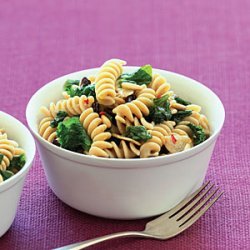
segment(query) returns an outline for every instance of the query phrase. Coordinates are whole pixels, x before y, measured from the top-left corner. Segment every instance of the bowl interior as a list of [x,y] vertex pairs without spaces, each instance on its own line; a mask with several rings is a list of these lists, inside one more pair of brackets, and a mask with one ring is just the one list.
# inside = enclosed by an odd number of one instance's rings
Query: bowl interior
[[26,156],[26,163],[25,165],[19,172],[9,179],[0,184],[0,189],[4,186],[13,181],[19,178],[30,166],[32,162],[35,155],[35,143],[33,138],[31,134],[27,128],[19,121],[15,118],[5,113],[0,111],[0,128],[4,128],[8,135],[8,138],[16,141],[19,145],[21,147],[25,150]]
[[[212,135],[205,143],[210,140],[211,137],[218,135],[218,134],[222,127],[224,122],[225,113],[223,105],[217,95],[208,88],[200,83],[194,80],[179,74],[158,69],[153,69],[153,72],[158,73],[164,76],[171,85],[171,89],[178,95],[183,98],[201,106],[202,108],[202,113],[206,115],[210,123]],[[99,69],[95,68],[81,71],[69,74],[56,79],[47,84],[37,91],[33,96],[29,102],[26,111],[26,115],[28,123],[32,131],[36,136],[39,140],[43,140],[38,133],[38,125],[40,120],[42,116],[39,111],[41,106],[46,106],[48,107],[51,102],[55,102],[62,98],[62,90],[64,82],[68,79],[80,79],[84,76],[96,75]],[[129,66],[131,67],[124,67],[124,72],[129,73],[135,71],[138,67]],[[195,148],[199,147],[201,145],[197,145]],[[186,152],[184,152],[175,154],[182,154]],[[188,151],[192,151],[194,148],[193,148]]]

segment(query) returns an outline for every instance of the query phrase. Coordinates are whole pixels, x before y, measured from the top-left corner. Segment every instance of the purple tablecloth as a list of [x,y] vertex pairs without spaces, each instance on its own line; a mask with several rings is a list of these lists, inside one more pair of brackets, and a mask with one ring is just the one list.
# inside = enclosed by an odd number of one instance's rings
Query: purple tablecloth
[[[108,0],[104,1],[90,0],[71,0],[16,1],[0,0],[0,109],[15,116],[25,123],[25,108],[28,101],[35,91],[49,81],[61,75],[87,68],[99,66],[108,58],[119,58],[127,60],[129,65],[142,65],[150,62],[154,67],[182,73],[200,81],[213,90],[221,97],[226,109],[226,122],[216,147],[207,176],[224,190],[225,194],[220,200],[207,214],[188,230],[178,237],[165,242],[137,239],[127,239],[115,240],[92,248],[95,249],[249,249],[250,232],[249,223],[250,187],[249,183],[250,137],[248,125],[250,121],[249,103],[250,55],[250,1],[230,0],[211,0],[207,1],[193,0],[166,1],[162,0],[143,1],[135,0]],[[0,249],[47,249],[117,231],[142,229],[146,220],[136,221],[119,221],[97,218],[77,211],[60,202],[48,187],[38,154],[27,178],[16,217],[11,229],[0,240]]]

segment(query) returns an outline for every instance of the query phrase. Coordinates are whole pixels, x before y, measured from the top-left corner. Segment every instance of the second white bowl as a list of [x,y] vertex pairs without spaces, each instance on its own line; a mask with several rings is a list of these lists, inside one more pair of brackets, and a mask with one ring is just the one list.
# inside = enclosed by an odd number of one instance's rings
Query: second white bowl
[[5,113],[0,111],[0,128],[4,128],[7,133],[9,138],[14,140],[25,150],[26,158],[26,162],[22,169],[16,174],[7,180],[0,184],[0,237],[8,230],[12,223],[15,217],[16,212],[23,186],[25,178],[28,172],[32,165],[33,160],[35,155],[35,143],[33,138],[28,129],[20,122],[15,118]]

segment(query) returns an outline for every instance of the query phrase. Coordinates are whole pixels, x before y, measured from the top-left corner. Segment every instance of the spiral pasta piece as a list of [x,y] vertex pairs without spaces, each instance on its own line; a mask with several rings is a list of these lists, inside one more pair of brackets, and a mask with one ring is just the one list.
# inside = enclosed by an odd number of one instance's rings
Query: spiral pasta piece
[[127,121],[126,122],[125,124],[118,120],[116,120],[117,127],[117,131],[118,130],[120,134],[124,134],[126,132],[126,128],[128,125],[129,127],[131,123]]
[[[201,114],[197,112],[193,111],[191,115],[187,117],[186,116],[183,120],[184,122],[187,121],[197,126],[201,126],[202,127],[204,131],[207,136],[210,134],[210,129],[208,121],[205,115]],[[181,121],[179,124],[183,124]]]
[[152,89],[145,87],[143,89],[137,92],[136,93],[137,98],[131,102],[124,104],[120,105],[113,109],[113,113],[117,114],[116,115],[115,119],[120,122],[126,124],[126,120],[127,120],[132,123],[134,122],[134,117],[137,117],[140,121],[142,118],[143,122],[145,120],[145,116],[149,115],[149,107],[153,104],[153,100],[155,97],[155,91]]
[[107,151],[107,150],[112,148],[112,144],[108,142],[104,141],[96,141],[94,142],[93,142],[89,151],[88,154],[93,156],[100,157],[108,158],[109,156],[108,152]]
[[180,109],[182,111],[186,110],[186,106],[182,104],[176,102],[176,100],[170,100],[170,109],[172,110],[176,110],[176,111],[172,113],[177,113]]
[[192,131],[188,125],[191,122],[187,121],[182,121],[178,123],[175,127],[172,132],[180,135],[186,135],[190,137],[192,136]]
[[10,164],[10,163],[14,156],[16,156],[20,155],[24,153],[24,150],[20,148],[19,147],[18,143],[13,140],[9,140],[6,133],[4,133],[0,132],[0,154],[4,155],[3,156],[3,158],[0,164],[0,170],[4,171]]
[[101,119],[103,123],[104,124],[108,127],[106,128],[111,128],[112,124],[109,118],[104,114],[100,114]]
[[0,165],[0,170],[6,170],[6,168],[10,165],[10,161],[11,161],[14,155],[15,151],[16,143],[7,139],[2,139],[4,140],[0,140],[0,154],[4,155],[2,161]]
[[110,149],[106,149],[105,151],[111,159],[112,158],[132,158],[140,156],[140,151],[137,145],[132,142],[121,140],[120,144],[118,145],[113,141],[111,141],[112,148]]
[[170,107],[171,111],[175,110],[175,111],[171,113],[177,113],[180,109],[181,111],[188,110],[194,111],[198,113],[201,111],[201,107],[200,106],[195,104],[185,105],[175,102],[177,101],[173,99],[173,100],[170,101]]
[[122,89],[124,89],[126,93],[126,90],[129,91],[141,90],[143,87],[142,85],[139,85],[127,82],[123,82],[122,84],[121,82]]
[[113,105],[115,103],[116,89],[115,91],[116,85],[116,81],[121,74],[122,74],[123,70],[122,66],[126,64],[126,62],[122,60],[112,59],[108,61],[107,61],[102,65],[98,74],[95,80],[95,89],[97,101],[101,104],[107,106]]
[[[201,126],[203,129],[206,135],[209,135],[210,131],[207,119],[205,116],[193,111],[191,116],[190,117],[186,117],[180,122],[176,125],[172,132],[180,139],[176,140],[183,143],[178,145],[171,146],[171,141],[169,137],[169,143],[168,147],[173,147],[170,150],[171,153],[179,152],[187,149],[193,147],[193,143],[190,138],[193,138],[193,133],[192,129],[188,126],[191,123],[196,126]],[[187,138],[189,138],[189,142],[188,140]],[[185,144],[186,141],[186,146]]]
[[43,118],[40,122],[38,130],[39,134],[46,140],[50,142],[53,142],[56,137],[57,137],[56,132],[56,128],[52,128],[51,125],[52,120],[53,122],[53,117],[49,116],[44,118]]
[[47,117],[56,117],[56,116],[59,111],[63,111],[67,112],[69,116],[80,115],[83,111],[92,106],[92,105],[95,101],[94,97],[92,96],[87,97],[84,95],[80,96],[82,97],[77,96],[59,101],[55,103],[51,102],[49,108],[45,107],[46,106],[41,107],[40,111]]
[[162,97],[160,96],[166,95],[170,88],[170,84],[168,83],[167,82],[166,78],[157,73],[155,74],[153,74],[152,81],[149,85],[148,87],[149,87],[156,91],[155,92],[157,97]]
[[149,131],[152,136],[152,138],[150,139],[141,146],[140,150],[140,154],[141,158],[146,158],[156,156],[158,156],[162,147],[165,143],[165,138],[170,135],[175,125],[175,122],[171,121],[164,121],[164,122],[155,126],[154,127],[151,131]]
[[93,108],[89,108],[82,112],[82,113],[80,117],[80,121],[86,130],[88,134],[91,138],[93,142],[89,151],[88,154],[100,157],[108,157],[108,155],[105,151],[105,149],[110,148],[112,148],[112,146],[107,140],[111,138],[111,133],[106,131],[107,127],[108,129],[107,122],[105,125],[105,121],[101,118],[100,119],[99,114],[93,111]]
[[21,147],[16,147],[14,152],[14,156],[18,156],[25,153],[24,149],[20,148]]
[[123,99],[121,96],[117,96],[113,99],[115,99],[115,104],[114,102],[113,107],[115,107],[125,103],[124,97]]

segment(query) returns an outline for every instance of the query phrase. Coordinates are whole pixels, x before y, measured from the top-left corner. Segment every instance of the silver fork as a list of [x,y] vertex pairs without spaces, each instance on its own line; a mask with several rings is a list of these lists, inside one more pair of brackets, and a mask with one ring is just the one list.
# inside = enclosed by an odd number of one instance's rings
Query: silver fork
[[121,232],[99,237],[92,239],[69,245],[62,247],[54,249],[57,250],[78,250],[83,249],[98,243],[109,240],[122,237],[140,237],[156,239],[161,240],[166,240],[171,238],[179,234],[188,228],[200,218],[219,198],[224,192],[216,192],[220,189],[211,190],[214,188],[214,184],[211,186],[209,181],[201,187],[196,191],[189,197],[185,199],[172,209],[155,219],[147,223],[144,231],[133,231]]

